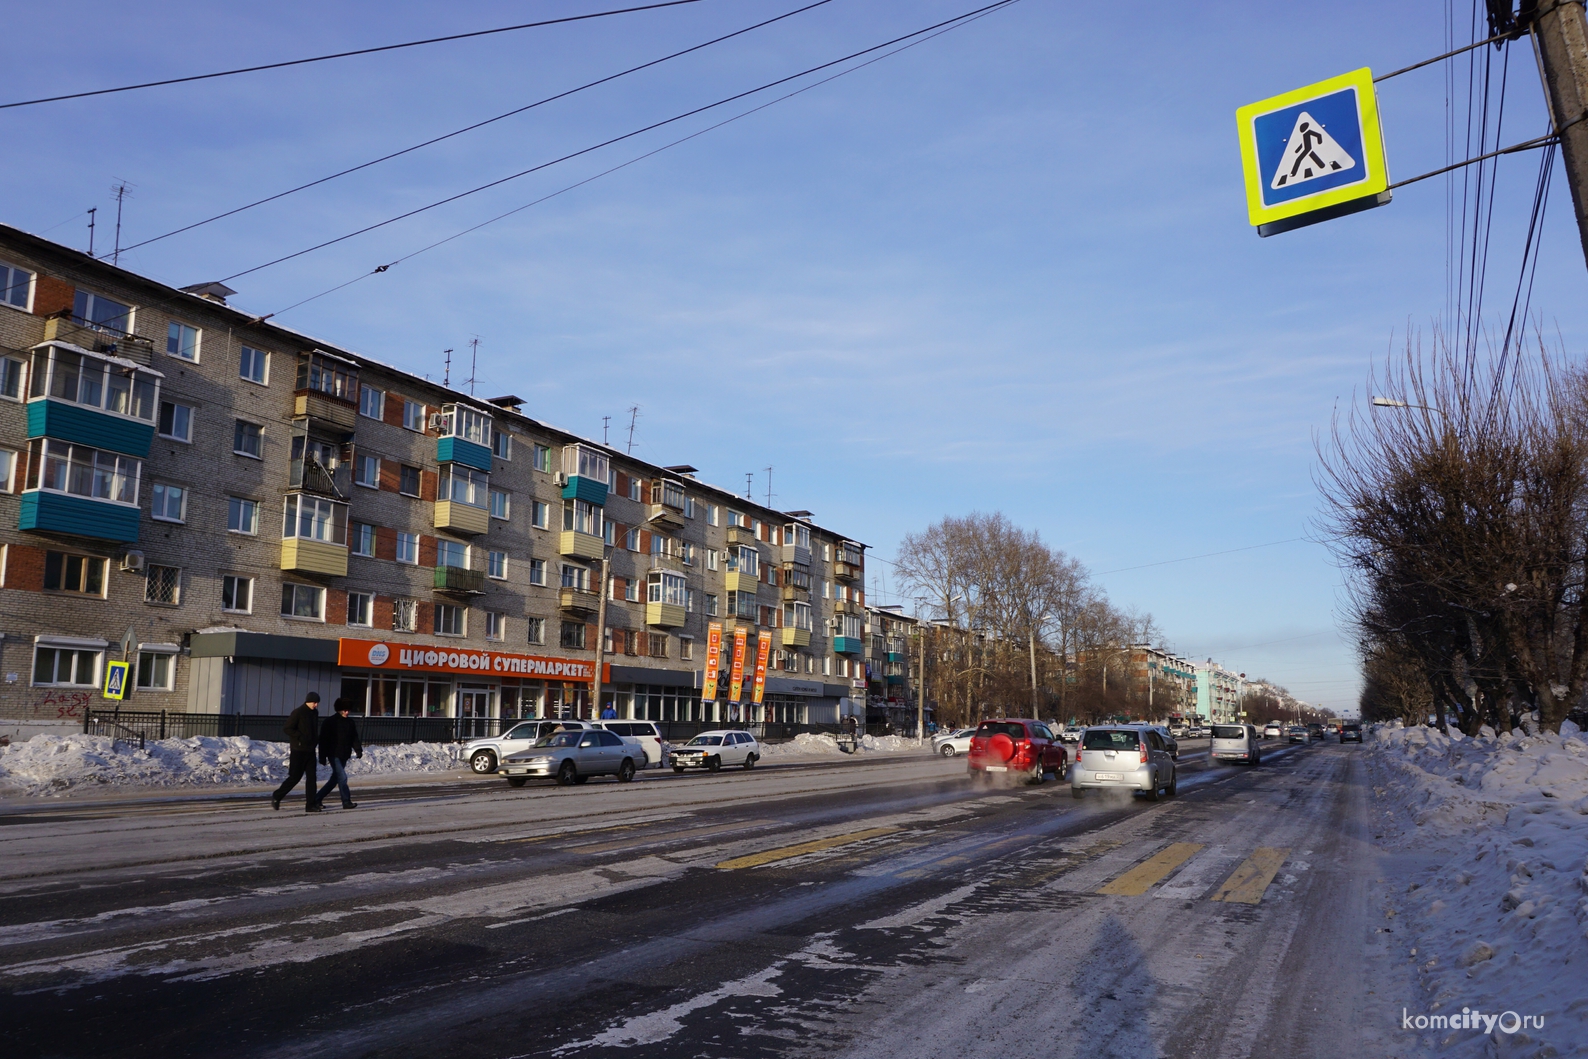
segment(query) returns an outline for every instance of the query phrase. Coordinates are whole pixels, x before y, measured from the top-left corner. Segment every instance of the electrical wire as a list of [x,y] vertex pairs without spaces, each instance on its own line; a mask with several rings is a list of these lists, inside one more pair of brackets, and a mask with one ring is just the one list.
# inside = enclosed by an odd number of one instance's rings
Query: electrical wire
[[122,252],[134,250],[317,186],[534,109],[745,34],[829,3],[834,0],[816,0],[814,2],[712,39],[546,97],[522,106],[317,179],[186,225],[160,235],[121,248]]
[[439,43],[485,36],[697,3],[702,0],[661,0],[661,2],[539,21],[328,54],[324,55],[109,88],[32,99],[0,104],[0,110],[192,82],[315,63],[337,59],[404,49]]
[[832,67],[1012,4],[1019,0],[994,0],[994,2],[887,41],[706,104],[517,172],[441,199],[224,277],[218,282],[227,282],[297,258],[476,194],[657,129]]

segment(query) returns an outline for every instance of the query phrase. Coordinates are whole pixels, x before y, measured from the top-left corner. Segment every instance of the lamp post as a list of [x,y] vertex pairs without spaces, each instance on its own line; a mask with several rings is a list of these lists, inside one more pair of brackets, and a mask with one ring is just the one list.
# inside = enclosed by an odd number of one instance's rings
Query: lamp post
[[611,547],[603,548],[598,584],[598,602],[595,652],[596,656],[592,688],[592,720],[599,720],[601,715],[601,699],[606,630],[605,621],[609,588],[608,582],[609,578]]
[[1413,409],[1433,412],[1440,415],[1448,423],[1450,422],[1449,417],[1438,407],[1416,404],[1381,396],[1373,396],[1370,403],[1374,407],[1402,409]]

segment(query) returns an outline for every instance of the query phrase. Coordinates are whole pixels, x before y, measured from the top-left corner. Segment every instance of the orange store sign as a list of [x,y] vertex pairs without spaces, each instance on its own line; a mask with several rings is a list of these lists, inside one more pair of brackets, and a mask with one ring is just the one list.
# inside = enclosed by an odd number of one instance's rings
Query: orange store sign
[[594,678],[594,662],[581,660],[544,657],[488,650],[458,649],[418,645],[410,646],[367,640],[343,638],[339,640],[338,666],[381,670],[556,679],[589,683]]

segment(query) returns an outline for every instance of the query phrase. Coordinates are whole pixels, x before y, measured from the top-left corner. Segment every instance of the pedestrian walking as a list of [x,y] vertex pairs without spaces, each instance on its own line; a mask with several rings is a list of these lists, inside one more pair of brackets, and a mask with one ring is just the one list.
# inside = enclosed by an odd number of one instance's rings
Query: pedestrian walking
[[362,747],[356,724],[349,715],[350,705],[347,699],[338,697],[334,702],[333,715],[321,725],[319,741],[319,763],[331,768],[331,776],[318,793],[316,800],[321,804],[334,787],[339,788],[343,809],[352,809],[358,806],[351,799],[345,768],[351,756],[362,757]]
[[602,720],[617,719],[617,712],[612,704],[608,703],[602,710],[600,716]]
[[319,719],[317,711],[320,696],[315,692],[309,692],[305,697],[305,702],[292,712],[283,730],[289,737],[290,756],[288,777],[272,795],[272,808],[278,810],[284,797],[306,776],[306,812],[322,811],[316,797],[317,772],[316,755],[319,737]]

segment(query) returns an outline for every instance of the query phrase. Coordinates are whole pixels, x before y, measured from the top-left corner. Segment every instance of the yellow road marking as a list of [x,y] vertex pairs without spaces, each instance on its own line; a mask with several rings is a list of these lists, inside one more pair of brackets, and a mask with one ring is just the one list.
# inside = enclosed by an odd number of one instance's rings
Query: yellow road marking
[[1232,903],[1258,904],[1288,854],[1288,848],[1258,847],[1223,884],[1210,900]]
[[1202,849],[1205,845],[1197,843],[1174,843],[1113,880],[1098,890],[1098,894],[1129,896],[1140,896]]
[[873,838],[899,831],[898,827],[879,827],[807,842],[722,861],[714,866],[719,869],[728,870],[758,866]]

